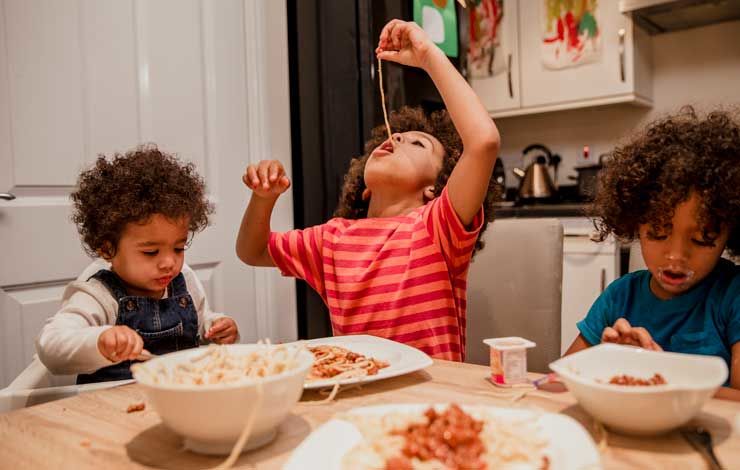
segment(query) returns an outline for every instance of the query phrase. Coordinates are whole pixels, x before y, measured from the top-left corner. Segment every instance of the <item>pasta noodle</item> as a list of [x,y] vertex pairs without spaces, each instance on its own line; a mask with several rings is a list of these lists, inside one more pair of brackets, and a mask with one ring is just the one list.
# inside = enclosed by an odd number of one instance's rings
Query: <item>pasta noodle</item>
[[326,345],[308,347],[309,351],[313,354],[316,359],[306,380],[311,381],[333,379],[338,381],[344,379],[372,375],[376,375],[380,369],[390,366],[387,362],[365,356],[342,347]]
[[252,380],[282,373],[294,369],[298,366],[297,357],[302,348],[280,345],[274,347],[268,344],[264,345],[246,354],[232,354],[226,347],[215,345],[208,346],[204,352],[190,359],[171,366],[162,363],[152,371],[148,363],[134,364],[137,372],[143,372],[149,376],[153,383],[157,384],[182,385],[200,385],[229,384]]
[[388,118],[385,99],[383,82],[382,69],[382,60],[378,57],[378,63],[379,83],[381,99],[382,108],[384,119],[385,124],[388,135],[388,139],[392,142],[392,136]]
[[261,378],[256,380],[256,395],[255,404],[251,413],[238,439],[226,460],[214,468],[214,470],[227,470],[232,467],[241,453],[249,437],[258,413],[262,405],[263,397],[264,397],[262,380]]
[[[410,461],[411,468],[420,470],[455,468],[447,466],[433,456],[425,461],[417,457],[408,458],[408,449],[418,449],[417,442],[408,447],[407,436],[418,436],[420,427],[430,429],[430,409],[425,412],[397,412],[380,415],[344,414],[341,419],[351,422],[359,429],[364,440],[348,452],[342,460],[342,468],[355,470],[383,468],[390,468],[389,461],[395,464],[398,458],[403,456]],[[469,421],[472,417],[472,423],[478,423],[479,437],[483,445],[479,458],[482,468],[503,469],[511,467],[522,468],[545,469],[549,467],[549,459],[545,452],[548,442],[543,436],[536,422],[536,414],[526,418],[508,418],[496,415],[484,408],[469,407],[463,413]],[[447,410],[438,412],[438,416],[453,409],[461,410],[455,405],[450,405]],[[457,438],[462,431],[452,430],[451,434]],[[463,429],[462,432],[470,433],[472,429]],[[428,436],[418,442],[423,443]]]

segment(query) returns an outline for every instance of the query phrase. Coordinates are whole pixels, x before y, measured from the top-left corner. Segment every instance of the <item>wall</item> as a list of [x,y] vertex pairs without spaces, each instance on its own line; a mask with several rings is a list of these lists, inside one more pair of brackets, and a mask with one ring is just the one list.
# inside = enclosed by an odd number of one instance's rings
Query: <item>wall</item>
[[666,113],[674,111],[686,104],[692,104],[703,111],[718,106],[740,106],[740,95],[737,84],[740,74],[740,22],[736,21],[660,35],[652,36],[654,104],[651,109],[628,105],[616,105],[498,119],[496,121],[502,136],[502,158],[507,170],[507,186],[516,186],[518,181],[511,173],[511,168],[521,165],[521,150],[532,142],[543,143],[563,157],[558,178],[559,184],[573,184],[567,178],[568,174],[576,175],[573,169],[584,145],[590,145],[592,158],[610,150],[623,138],[647,122]]

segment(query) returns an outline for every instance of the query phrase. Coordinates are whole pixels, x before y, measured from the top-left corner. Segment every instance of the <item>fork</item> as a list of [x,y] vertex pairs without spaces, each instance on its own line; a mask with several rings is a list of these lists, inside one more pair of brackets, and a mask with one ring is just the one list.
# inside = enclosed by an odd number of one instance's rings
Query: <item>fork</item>
[[720,463],[714,452],[713,448],[712,437],[708,430],[701,427],[694,428],[689,428],[680,430],[682,435],[694,449],[701,453],[709,465],[710,470],[723,470],[724,468]]

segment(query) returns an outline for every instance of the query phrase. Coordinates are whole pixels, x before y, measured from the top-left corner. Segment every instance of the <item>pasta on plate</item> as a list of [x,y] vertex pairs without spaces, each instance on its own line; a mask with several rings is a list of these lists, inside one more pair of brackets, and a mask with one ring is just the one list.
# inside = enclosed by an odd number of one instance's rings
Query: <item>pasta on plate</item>
[[342,469],[442,470],[447,469],[497,469],[516,468],[549,469],[549,459],[545,452],[548,441],[542,434],[535,417],[510,419],[493,413],[485,408],[467,407],[463,410],[454,403],[444,408],[432,407],[418,413],[398,412],[375,415],[349,413],[340,417],[358,428],[363,437],[361,442],[343,456]]

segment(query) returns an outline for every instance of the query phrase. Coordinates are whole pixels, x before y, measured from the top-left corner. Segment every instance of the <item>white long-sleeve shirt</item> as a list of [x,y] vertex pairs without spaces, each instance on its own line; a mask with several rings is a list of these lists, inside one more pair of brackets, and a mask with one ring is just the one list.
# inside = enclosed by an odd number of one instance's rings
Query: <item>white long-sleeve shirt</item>
[[[91,373],[101,368],[114,364],[102,355],[97,345],[100,334],[115,325],[118,313],[118,303],[106,286],[97,279],[88,279],[101,269],[110,269],[110,264],[101,259],[97,259],[86,268],[75,281],[70,283],[64,291],[61,308],[55,315],[48,319],[36,341],[36,348],[40,361],[54,374],[78,374]],[[189,266],[183,265],[182,272],[184,276],[188,293],[190,294],[197,313],[199,337],[205,339],[205,333],[216,319],[227,316],[210,310],[202,284]]]

